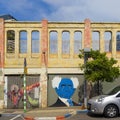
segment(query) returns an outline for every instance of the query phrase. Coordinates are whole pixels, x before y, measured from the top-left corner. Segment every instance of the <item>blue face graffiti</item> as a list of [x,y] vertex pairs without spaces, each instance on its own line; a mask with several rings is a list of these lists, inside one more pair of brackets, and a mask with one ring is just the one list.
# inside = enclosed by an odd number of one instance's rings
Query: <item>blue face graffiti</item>
[[67,107],[72,106],[76,106],[80,105],[78,104],[72,100],[72,97],[75,91],[79,84],[78,78],[74,77],[68,78],[62,78],[58,76],[55,76],[52,81],[52,86],[55,90],[58,96],[57,100],[56,101],[56,102],[49,106],[54,107],[69,106]]
[[58,89],[57,87],[55,88],[56,92],[57,93],[59,97],[69,99],[71,98],[75,91],[75,88],[74,88],[72,80],[68,78],[62,78],[60,83],[59,84]]

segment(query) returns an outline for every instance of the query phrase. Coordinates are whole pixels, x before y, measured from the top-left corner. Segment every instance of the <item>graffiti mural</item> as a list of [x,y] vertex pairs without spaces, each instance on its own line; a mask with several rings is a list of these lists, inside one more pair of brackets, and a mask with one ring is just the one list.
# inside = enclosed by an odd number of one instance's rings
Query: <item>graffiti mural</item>
[[78,79],[75,77],[68,78],[64,78],[57,76],[53,78],[52,82],[52,86],[55,90],[55,92],[56,92],[58,96],[57,101],[53,104],[50,106],[53,107],[68,106],[68,107],[71,106],[76,106],[80,105],[78,104],[72,100],[72,97],[75,92],[77,87],[78,87],[79,83]]
[[[19,105],[20,100],[23,99],[24,93],[24,88],[22,87],[23,88],[19,88],[19,86],[15,84],[11,85],[10,89],[7,93],[8,99],[10,99],[10,100],[14,106],[14,108],[17,108]],[[37,100],[31,97],[30,95],[32,90],[39,87],[40,86],[39,82],[37,82],[28,86],[25,87],[27,88],[25,88],[27,92],[27,103],[28,101],[31,105],[32,106],[37,106],[39,104],[39,100],[37,98]]]

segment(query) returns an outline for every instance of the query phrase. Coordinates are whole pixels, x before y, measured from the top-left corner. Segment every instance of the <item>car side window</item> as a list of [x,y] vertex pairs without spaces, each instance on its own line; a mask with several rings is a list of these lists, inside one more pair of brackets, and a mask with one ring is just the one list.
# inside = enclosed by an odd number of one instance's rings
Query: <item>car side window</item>
[[119,94],[115,97],[120,97],[120,92]]

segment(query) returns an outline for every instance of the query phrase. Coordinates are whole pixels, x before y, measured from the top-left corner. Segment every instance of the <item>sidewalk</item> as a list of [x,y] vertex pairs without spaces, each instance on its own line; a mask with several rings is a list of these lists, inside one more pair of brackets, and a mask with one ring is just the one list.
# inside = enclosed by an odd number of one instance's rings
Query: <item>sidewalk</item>
[[43,108],[39,108],[28,110],[27,110],[25,114],[24,111],[21,109],[4,109],[0,110],[0,113],[5,115],[6,113],[6,115],[11,114],[9,115],[15,114],[19,114],[23,115],[26,119],[24,120],[64,120],[64,119],[72,116],[76,114],[82,113],[83,112],[87,112],[87,110],[82,108],[80,107],[82,106],[76,106],[72,107],[53,107]]

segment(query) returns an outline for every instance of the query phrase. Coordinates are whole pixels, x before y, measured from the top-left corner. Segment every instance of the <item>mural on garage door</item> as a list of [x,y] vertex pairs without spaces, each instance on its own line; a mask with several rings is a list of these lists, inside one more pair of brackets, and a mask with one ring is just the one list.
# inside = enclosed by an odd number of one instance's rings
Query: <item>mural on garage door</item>
[[[24,88],[19,88],[19,86],[15,84],[14,84],[10,87],[12,88],[8,91],[7,95],[8,97],[11,101],[15,108],[17,108],[19,105],[19,101],[23,98],[24,92]],[[32,84],[28,86],[25,87],[27,88],[25,88],[27,92],[28,103],[29,102],[32,106],[36,106],[40,103],[39,102],[38,100],[34,100],[30,95],[31,91],[37,87],[39,87],[40,83],[39,85],[39,82]]]
[[[19,76],[8,76],[8,78],[7,83],[8,81],[7,90],[7,108],[23,108],[23,101],[24,91],[23,82],[23,78],[22,78]],[[39,76],[27,76],[27,84],[26,88],[27,94],[27,107],[39,107],[39,85],[40,87],[39,80]]]
[[56,93],[58,98],[57,99],[55,102],[55,103],[52,104],[51,107],[68,106],[78,106],[79,104],[73,101],[72,98],[76,90],[79,85],[79,82],[77,77],[66,78],[64,77],[56,76],[52,79],[51,83],[52,81],[52,86],[54,89]]

